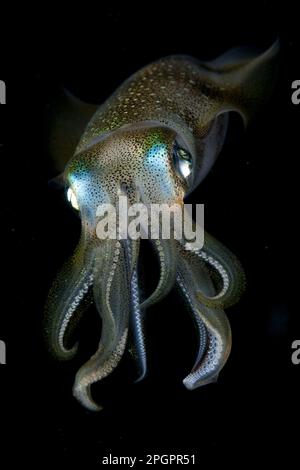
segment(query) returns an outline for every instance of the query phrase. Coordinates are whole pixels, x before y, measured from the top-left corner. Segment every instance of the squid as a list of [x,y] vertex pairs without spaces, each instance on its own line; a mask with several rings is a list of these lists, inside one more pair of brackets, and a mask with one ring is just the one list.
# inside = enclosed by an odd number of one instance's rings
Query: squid
[[141,69],[128,79],[100,106],[85,104],[68,94],[54,117],[53,137],[51,141],[53,156],[67,190],[68,201],[81,218],[81,236],[74,253],[65,263],[51,287],[46,305],[45,322],[46,341],[52,354],[59,360],[69,360],[76,354],[77,346],[72,339],[74,328],[92,301],[101,317],[102,327],[97,351],[77,372],[72,393],[87,410],[97,411],[102,408],[93,398],[92,385],[108,376],[118,365],[131,338],[140,381],[147,374],[147,357],[144,326],[146,309],[159,302],[175,285],[179,289],[194,320],[198,336],[198,353],[191,371],[182,382],[189,391],[216,381],[227,360],[231,349],[231,329],[224,310],[237,302],[244,290],[245,276],[239,260],[226,247],[205,231],[203,248],[193,249],[184,234],[181,239],[157,237],[149,242],[158,262],[160,270],[156,288],[148,297],[143,296],[139,264],[141,237],[134,239],[98,239],[97,234],[97,206],[108,203],[116,206],[120,195],[126,196],[130,204],[178,204],[183,207],[185,199],[201,182],[213,166],[225,140],[230,112],[238,112],[246,125],[272,91],[276,71],[279,46],[278,41],[265,51],[258,52],[248,48],[233,49],[211,61],[203,62],[188,56],[175,55],[160,59]]

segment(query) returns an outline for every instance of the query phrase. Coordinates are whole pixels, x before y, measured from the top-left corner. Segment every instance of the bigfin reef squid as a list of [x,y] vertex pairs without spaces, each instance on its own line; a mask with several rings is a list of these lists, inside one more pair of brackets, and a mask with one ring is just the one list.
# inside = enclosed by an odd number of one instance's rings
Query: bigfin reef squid
[[91,386],[109,375],[117,366],[128,343],[129,332],[133,342],[140,380],[145,376],[147,369],[144,325],[145,309],[158,302],[176,285],[181,292],[194,320],[198,336],[198,353],[191,371],[182,382],[189,391],[215,381],[228,358],[231,347],[231,328],[223,310],[236,303],[244,289],[245,277],[239,261],[233,254],[211,235],[205,232],[203,248],[193,251],[184,236],[181,240],[159,238],[150,241],[161,269],[157,285],[150,296],[142,298],[138,265],[140,240],[100,239],[96,236],[97,206],[107,203],[116,205],[120,194],[126,195],[130,204],[184,204],[184,198],[197,187],[209,172],[221,149],[227,132],[229,112],[238,112],[246,124],[271,94],[277,67],[279,46],[278,41],[261,54],[248,48],[232,49],[214,60],[202,62],[188,56],[175,55],[160,59],[141,69],[128,79],[100,106],[85,104],[70,96],[66,96],[66,105],[62,106],[54,126],[52,148],[53,157],[66,187],[69,202],[77,211],[81,220],[81,236],[75,252],[66,262],[51,287],[46,306],[45,327],[47,342],[52,353],[57,359],[66,360],[73,358],[78,346],[72,342],[72,322],[83,314],[91,297],[102,320],[102,328],[97,352],[77,371],[72,394],[89,410],[102,409],[92,397]]

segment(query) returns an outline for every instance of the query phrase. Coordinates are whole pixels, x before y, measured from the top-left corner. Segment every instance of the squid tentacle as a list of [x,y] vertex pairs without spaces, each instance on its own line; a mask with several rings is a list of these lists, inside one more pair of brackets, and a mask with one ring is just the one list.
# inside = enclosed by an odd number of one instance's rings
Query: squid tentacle
[[94,292],[95,302],[102,319],[102,329],[100,341],[97,352],[91,357],[89,361],[80,368],[76,376],[73,391],[74,396],[87,408],[96,411],[102,408],[94,402],[91,393],[91,385],[99,381],[107,376],[115,369],[122,357],[126,346],[128,331],[129,301],[128,276],[129,268],[126,257],[124,254],[124,246],[117,240],[114,241],[110,240],[103,243],[97,264],[94,283]]
[[72,348],[68,349],[66,345],[66,336],[75,314],[81,316],[91,303],[91,299],[87,297],[88,292],[93,283],[92,260],[91,255],[87,260],[85,254],[87,250],[83,250],[83,243],[81,240],[74,254],[65,264],[63,268],[55,280],[50,291],[46,307],[45,326],[45,332],[47,341],[51,352],[57,359],[64,360],[69,360],[75,355],[78,346],[76,343]]
[[200,326],[199,334],[203,333],[203,327],[207,330],[201,345],[201,335],[200,340],[199,350],[196,361],[190,373],[183,381],[184,385],[191,390],[216,380],[220,371],[227,360],[231,347],[231,329],[227,317],[222,309],[209,307],[200,302],[197,294],[200,282],[205,295],[210,295],[215,290],[204,266],[199,261],[195,263],[195,258],[192,253],[179,251],[178,273],[177,280],[179,286],[192,308],[192,311]]
[[135,360],[137,362],[138,374],[137,382],[141,380],[145,377],[147,370],[147,358],[145,341],[144,324],[143,313],[140,306],[139,284],[138,279],[138,270],[137,265],[140,243],[140,239],[136,240],[125,241],[127,249],[128,262],[132,272],[130,283],[130,295],[131,299],[130,312],[130,326],[132,331],[134,347],[132,352]]
[[144,324],[143,313],[141,309],[139,292],[138,277],[137,270],[135,270],[132,277],[131,284],[132,311],[131,318],[131,325],[134,341],[135,348],[134,346],[135,357],[138,363],[138,369],[139,375],[135,382],[141,381],[145,376],[147,372],[147,355],[145,341]]
[[158,285],[154,291],[147,299],[143,301],[141,305],[141,309],[144,309],[158,302],[167,295],[174,285],[176,277],[177,262],[176,251],[176,245],[175,240],[153,239],[153,245],[158,256],[159,261],[160,265],[160,275]]
[[[228,335],[227,345],[218,329],[210,329],[209,325],[206,325],[210,330],[208,334],[208,346],[203,359],[200,365],[196,364],[189,375],[187,375],[183,381],[183,383],[187,389],[192,390],[201,386],[217,381],[219,373],[225,364],[229,355],[231,346],[228,346],[229,338],[231,344],[231,332],[228,321],[227,322]],[[201,312],[199,308],[199,316]]]
[[180,287],[181,291],[185,298],[190,309],[197,328],[198,336],[198,351],[196,359],[193,368],[194,371],[197,368],[201,361],[205,353],[207,347],[208,337],[207,330],[204,323],[198,314],[197,309],[195,309],[194,305],[186,287],[184,280],[180,274],[178,274],[176,279],[177,281],[177,285]]
[[244,271],[238,259],[231,252],[212,236],[205,232],[205,240],[204,247],[200,250],[193,250],[190,244],[185,241],[182,242],[183,248],[187,251],[191,252],[218,273],[222,281],[222,289],[213,296],[207,296],[199,289],[197,293],[197,296],[201,303],[209,307],[209,306],[217,308],[226,308],[235,304],[244,292],[246,283]]
[[92,384],[101,380],[110,374],[116,367],[122,358],[126,345],[128,333],[128,328],[124,328],[123,333],[119,336],[118,341],[112,341],[113,347],[106,349],[102,343],[100,342],[97,352],[91,357],[89,361],[80,368],[76,375],[75,382],[73,388],[73,394],[83,406],[92,411],[99,411],[103,408],[95,402],[91,394],[91,386]]

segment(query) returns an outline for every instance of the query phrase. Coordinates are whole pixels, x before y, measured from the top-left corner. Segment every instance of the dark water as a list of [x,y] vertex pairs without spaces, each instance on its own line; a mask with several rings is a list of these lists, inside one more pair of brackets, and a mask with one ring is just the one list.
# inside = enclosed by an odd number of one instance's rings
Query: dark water
[[[8,104],[0,109],[1,123],[1,146],[2,278],[3,287],[0,338],[7,344],[7,366],[0,366],[2,451],[5,436],[13,446],[9,454],[11,462],[77,462],[85,459],[88,464],[98,464],[106,454],[144,456],[148,453],[195,454],[198,463],[219,458],[228,463],[240,458],[239,451],[256,459],[292,456],[299,437],[299,367],[291,363],[291,342],[300,337],[297,272],[298,173],[300,108],[291,104],[291,82],[300,78],[300,39],[295,15],[283,5],[276,16],[267,2],[240,4],[236,8],[226,1],[226,6],[214,5],[203,10],[182,5],[165,11],[148,3],[131,14],[126,7],[101,10],[97,18],[78,27],[70,21],[71,28],[58,40],[55,24],[49,34],[34,33],[30,41],[20,40],[7,54],[0,78],[6,80]],[[47,109],[61,84],[85,101],[103,102],[131,73],[152,60],[172,53],[186,53],[202,59],[211,58],[236,45],[246,44],[267,48],[278,35],[281,40],[281,64],[278,82],[271,102],[244,133],[240,120],[233,115],[227,141],[217,163],[207,178],[190,198],[190,202],[205,202],[207,229],[234,252],[242,262],[247,276],[247,290],[242,300],[227,312],[232,327],[233,343],[232,353],[218,383],[192,392],[185,390],[181,382],[192,366],[196,350],[196,338],[190,318],[175,294],[171,294],[159,305],[148,311],[147,332],[149,352],[149,374],[144,382],[134,385],[134,367],[127,355],[114,374],[95,388],[95,394],[106,407],[101,414],[93,414],[81,408],[72,397],[71,390],[74,376],[80,364],[96,348],[99,326],[92,310],[82,324],[83,345],[78,359],[69,364],[58,364],[50,359],[43,343],[41,322],[46,295],[52,280],[62,263],[73,250],[79,235],[79,223],[61,191],[48,189],[48,181],[55,175],[48,154]]]

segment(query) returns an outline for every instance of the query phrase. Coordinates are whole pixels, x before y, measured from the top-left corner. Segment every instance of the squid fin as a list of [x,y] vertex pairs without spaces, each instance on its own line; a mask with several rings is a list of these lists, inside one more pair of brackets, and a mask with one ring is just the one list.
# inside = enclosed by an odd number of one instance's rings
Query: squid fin
[[50,130],[49,135],[49,152],[52,159],[55,170],[60,172],[63,171],[67,163],[74,153],[75,149],[84,130],[91,117],[100,106],[83,102],[64,89],[62,89],[59,94],[49,106],[48,121]]
[[279,40],[276,40],[270,48],[263,52],[257,54],[252,48],[236,48],[228,51],[214,60],[200,64],[201,66],[209,72],[212,81],[220,100],[220,108],[219,113],[230,111],[236,111],[241,114],[246,126],[255,112],[257,107],[264,103],[269,97],[273,91],[278,65]]

